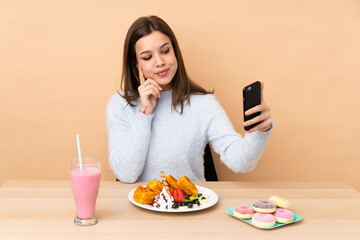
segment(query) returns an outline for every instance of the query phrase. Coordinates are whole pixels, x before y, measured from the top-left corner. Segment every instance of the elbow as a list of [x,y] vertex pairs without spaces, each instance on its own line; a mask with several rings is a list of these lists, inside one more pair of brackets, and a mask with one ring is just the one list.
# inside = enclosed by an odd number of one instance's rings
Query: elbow
[[134,183],[137,181],[137,177],[135,176],[130,175],[125,173],[122,173],[116,170],[117,169],[112,169],[114,174],[117,179],[118,180],[123,183],[129,184]]
[[239,162],[239,163],[230,167],[230,169],[232,169],[235,173],[239,173],[239,172],[243,173],[247,173],[250,172],[255,169],[255,168],[257,164],[257,162],[253,162],[247,163]]
[[134,171],[129,170],[129,166],[128,168],[125,163],[120,166],[121,164],[117,163],[116,159],[112,159],[111,157],[109,158],[110,166],[111,168],[113,173],[117,179],[118,180],[123,183],[128,183],[126,184],[135,183],[139,177],[135,175],[137,174],[132,174],[130,173]]
[[241,172],[242,173],[246,173],[250,172],[255,169],[256,165],[256,164],[254,165],[252,165],[248,166],[250,165],[244,166],[244,165],[237,167],[239,168],[237,168],[233,170],[237,173]]
[[118,181],[119,181],[123,183],[129,184],[134,183],[137,181],[137,177],[135,176],[130,175],[125,173],[119,173],[121,172],[114,170],[116,169],[112,169],[114,174]]
[[136,182],[136,178],[135,180],[133,179],[129,179],[125,178],[117,177],[118,180],[123,183],[130,184],[131,184]]

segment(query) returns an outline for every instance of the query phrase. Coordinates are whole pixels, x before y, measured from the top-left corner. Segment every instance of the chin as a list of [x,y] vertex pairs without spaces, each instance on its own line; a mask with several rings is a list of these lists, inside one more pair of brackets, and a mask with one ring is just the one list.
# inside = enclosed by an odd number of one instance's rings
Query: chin
[[172,79],[173,78],[169,79],[171,78],[164,78],[166,79],[160,78],[162,79],[156,79],[156,81],[159,85],[164,86],[165,86],[171,83]]

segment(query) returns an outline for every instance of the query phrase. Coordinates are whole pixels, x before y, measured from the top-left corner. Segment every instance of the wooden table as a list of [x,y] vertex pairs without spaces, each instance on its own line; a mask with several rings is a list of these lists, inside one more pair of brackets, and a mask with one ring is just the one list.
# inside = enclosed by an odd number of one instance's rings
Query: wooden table
[[[0,189],[0,240],[15,239],[75,239],[79,240],[86,239],[179,239],[183,240],[192,239],[327,239],[360,239],[360,193],[346,183],[340,182],[295,182],[291,183],[279,182],[203,182],[195,184],[212,189],[219,195],[219,202],[211,208],[196,212],[171,214],[151,211],[142,209],[132,204],[128,199],[128,193],[142,183],[130,184],[102,181],[100,187],[96,210],[96,214],[99,220],[98,224],[90,227],[80,227],[74,224],[75,206],[69,181],[6,181]],[[272,195],[276,195],[289,199],[292,205],[291,209],[303,217],[302,221],[270,230],[261,230],[228,215],[225,210],[236,205],[252,203],[255,199],[267,199]]]

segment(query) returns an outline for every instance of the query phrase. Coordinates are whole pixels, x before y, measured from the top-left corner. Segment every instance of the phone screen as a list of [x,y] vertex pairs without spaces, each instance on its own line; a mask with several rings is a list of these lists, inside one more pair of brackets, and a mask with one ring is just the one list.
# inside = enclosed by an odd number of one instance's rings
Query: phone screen
[[[258,81],[255,82],[243,88],[243,110],[244,122],[249,120],[261,114],[258,112],[248,116],[245,115],[245,112],[249,109],[261,104],[261,83]],[[243,128],[246,130],[247,131],[259,124],[260,122]]]

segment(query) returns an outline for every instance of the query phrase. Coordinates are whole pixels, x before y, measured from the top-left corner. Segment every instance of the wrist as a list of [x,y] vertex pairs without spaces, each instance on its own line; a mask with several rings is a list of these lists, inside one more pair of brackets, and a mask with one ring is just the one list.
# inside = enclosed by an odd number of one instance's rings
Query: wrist
[[140,108],[139,112],[145,115],[151,115],[152,113],[153,108],[152,110],[150,106],[150,108],[146,107],[142,108]]
[[139,111],[140,113],[145,114],[146,114],[146,106],[145,108],[141,108]]

